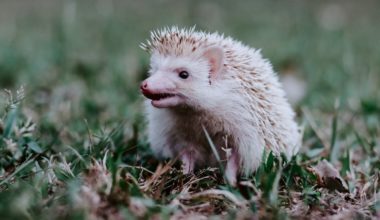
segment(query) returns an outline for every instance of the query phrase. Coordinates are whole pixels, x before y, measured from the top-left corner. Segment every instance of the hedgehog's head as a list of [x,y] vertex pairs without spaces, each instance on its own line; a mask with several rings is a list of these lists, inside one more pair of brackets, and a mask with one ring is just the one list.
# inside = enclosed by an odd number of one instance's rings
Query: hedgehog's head
[[219,47],[209,47],[200,57],[180,56],[165,56],[158,53],[153,53],[151,59],[150,76],[141,83],[141,91],[147,98],[152,100],[152,105],[156,107],[161,108],[180,106],[198,106],[202,103],[208,102],[210,100],[203,100],[208,96],[205,94],[212,92],[211,85],[222,68],[223,52]]
[[152,100],[152,105],[159,108],[165,108],[181,106],[195,107],[202,106],[209,101],[208,94],[213,92],[213,83],[218,77],[222,71],[223,67],[224,55],[223,49],[219,46],[213,45],[205,47],[198,43],[198,47],[195,47],[195,43],[190,39],[183,35],[172,33],[172,35],[163,35],[162,40],[158,40],[154,43],[160,43],[159,47],[157,45],[151,49],[150,76],[141,83],[141,91],[147,98]]

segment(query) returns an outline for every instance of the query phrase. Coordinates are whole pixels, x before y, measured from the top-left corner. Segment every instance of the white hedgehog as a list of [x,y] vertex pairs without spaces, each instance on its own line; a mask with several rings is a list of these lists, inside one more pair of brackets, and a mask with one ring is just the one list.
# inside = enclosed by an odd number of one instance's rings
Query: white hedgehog
[[[269,61],[263,58],[259,50],[253,49],[229,37],[225,37],[216,33],[194,32],[194,28],[188,29],[180,29],[173,27],[150,33],[152,38],[140,46],[151,54],[149,77],[141,83],[141,91],[152,103],[147,102],[148,131],[149,141],[156,156],[163,158],[177,157],[182,160],[185,173],[192,172],[195,167],[208,166],[215,166],[217,161],[206,135],[206,130],[226,164],[225,175],[230,184],[236,184],[237,174],[249,174],[255,171],[262,161],[263,153],[271,151],[276,155],[283,153],[289,158],[298,152],[300,144],[300,134],[294,118],[294,113],[285,97],[285,94]],[[227,148],[231,149],[229,155],[222,151]]]

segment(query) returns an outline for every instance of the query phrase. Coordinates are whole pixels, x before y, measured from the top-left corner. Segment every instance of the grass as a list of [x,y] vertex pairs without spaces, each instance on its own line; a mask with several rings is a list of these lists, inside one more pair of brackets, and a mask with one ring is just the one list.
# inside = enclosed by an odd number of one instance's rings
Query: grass
[[[380,75],[380,49],[377,45],[379,33],[377,9],[380,5],[376,1],[317,2],[291,1],[222,2],[205,1],[148,3],[144,1],[117,1],[113,2],[93,1],[60,1],[54,2],[39,0],[38,4],[5,0],[0,9],[0,87],[3,91],[0,100],[0,218],[5,219],[120,219],[200,217],[228,218],[314,218],[380,218],[380,212]],[[150,151],[145,132],[146,125],[142,108],[143,99],[138,92],[138,84],[146,75],[149,56],[137,47],[147,37],[149,30],[173,24],[223,32],[257,48],[261,48],[265,57],[269,58],[282,77],[293,76],[306,84],[303,98],[293,104],[298,114],[297,120],[304,128],[303,146],[300,153],[288,163],[270,154],[254,176],[242,177],[239,187],[231,188],[225,183],[219,167],[200,170],[190,175],[183,175],[178,161],[157,161]]]

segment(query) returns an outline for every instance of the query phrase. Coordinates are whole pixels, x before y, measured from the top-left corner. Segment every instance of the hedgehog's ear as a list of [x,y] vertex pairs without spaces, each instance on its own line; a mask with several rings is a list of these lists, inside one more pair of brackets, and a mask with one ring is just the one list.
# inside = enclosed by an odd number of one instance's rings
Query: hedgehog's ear
[[207,49],[203,55],[208,61],[210,65],[210,78],[211,80],[215,78],[221,70],[224,62],[224,53],[222,48],[217,46],[213,46],[208,48]]

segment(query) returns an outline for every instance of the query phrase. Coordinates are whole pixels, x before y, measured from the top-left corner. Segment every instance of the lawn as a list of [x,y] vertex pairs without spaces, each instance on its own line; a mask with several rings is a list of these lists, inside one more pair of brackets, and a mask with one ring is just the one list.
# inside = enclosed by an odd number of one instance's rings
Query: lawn
[[[373,219],[380,218],[380,25],[379,2],[375,1],[259,1],[154,1],[49,1],[45,0],[25,1],[2,0],[0,6],[0,219],[121,219],[214,218],[239,219],[250,218]],[[158,161],[153,157],[146,135],[146,123],[142,104],[144,99],[139,92],[139,83],[146,77],[150,56],[138,47],[148,37],[151,30],[173,25],[183,27],[196,26],[197,30],[217,31],[233,37],[255,48],[261,48],[264,56],[270,60],[284,82],[284,86],[297,113],[297,120],[304,130],[301,152],[287,163],[270,155],[254,175],[243,177],[238,187],[232,187],[226,184],[218,168],[206,168],[189,175],[182,174],[180,162],[174,160]]]

